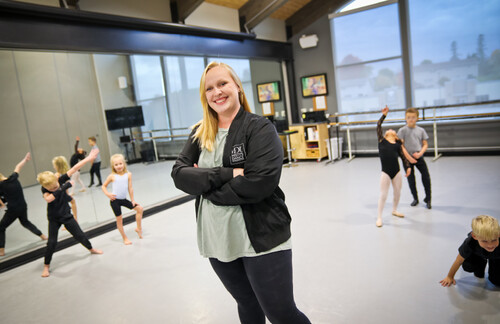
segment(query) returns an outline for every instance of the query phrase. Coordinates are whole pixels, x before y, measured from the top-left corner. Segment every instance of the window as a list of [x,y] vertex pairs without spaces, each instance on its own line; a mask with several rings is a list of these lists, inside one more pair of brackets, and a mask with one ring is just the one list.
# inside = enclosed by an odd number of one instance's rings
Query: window
[[167,85],[167,96],[169,107],[169,112],[173,134],[185,134],[190,131],[184,129],[174,130],[180,128],[187,128],[192,126],[203,118],[203,111],[201,106],[199,92],[199,83],[205,67],[204,57],[176,56],[164,56]]
[[[333,46],[335,61],[339,111],[344,113],[353,112],[378,110],[387,105],[392,109],[405,108],[405,97],[402,64],[397,3],[391,4],[351,14],[339,16],[331,20],[332,35],[334,39]],[[370,119],[375,116],[359,115],[351,117],[349,121]]]
[[[500,19],[500,2],[496,0],[486,0],[479,2],[465,0],[427,1],[409,0],[411,39],[412,43],[411,50],[413,61],[413,89],[415,106],[428,106],[437,103],[445,105],[476,102],[500,99]],[[472,106],[442,110],[440,113],[447,114],[476,113],[489,111],[494,108],[490,106]]]
[[[145,124],[142,129],[146,130],[165,129],[169,128],[168,121],[168,116],[166,113],[166,106],[164,86],[161,63],[159,56],[133,55],[130,58],[134,80],[135,92],[138,106],[142,104]],[[155,136],[167,135],[169,133],[155,133]]]

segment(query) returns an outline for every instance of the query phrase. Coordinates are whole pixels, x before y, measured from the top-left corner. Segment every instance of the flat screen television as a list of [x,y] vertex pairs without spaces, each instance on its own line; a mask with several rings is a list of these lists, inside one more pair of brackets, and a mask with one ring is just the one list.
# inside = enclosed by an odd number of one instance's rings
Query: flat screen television
[[108,130],[114,130],[127,128],[145,126],[144,119],[142,110],[142,106],[134,106],[132,107],[126,107],[115,109],[106,110],[105,113],[107,122]]

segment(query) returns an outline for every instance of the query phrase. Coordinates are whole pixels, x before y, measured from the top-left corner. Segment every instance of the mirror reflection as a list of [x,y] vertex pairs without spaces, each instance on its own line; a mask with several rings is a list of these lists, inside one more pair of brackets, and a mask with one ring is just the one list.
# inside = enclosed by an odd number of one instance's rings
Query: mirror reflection
[[[31,156],[18,173],[27,206],[28,220],[47,236],[47,202],[42,198],[41,188],[36,179],[38,173],[45,171],[56,172],[53,159],[62,155],[71,166],[72,157],[80,151],[91,152],[91,137],[100,149],[101,163],[95,171],[99,170],[103,183],[110,173],[110,156],[119,153],[126,157],[128,170],[133,174],[134,200],[146,209],[151,206],[183,194],[174,187],[170,174],[172,164],[186,141],[190,126],[202,118],[199,96],[199,79],[208,61],[216,60],[230,64],[240,76],[251,107],[255,107],[256,114],[262,114],[262,106],[258,102],[256,84],[273,81],[282,81],[281,62],[272,61],[198,56],[164,55],[131,55],[9,50],[0,50],[0,92],[2,99],[0,106],[2,127],[0,131],[0,171],[7,179],[29,151]],[[116,220],[110,205],[110,200],[103,191],[95,174],[92,184],[90,163],[82,168],[78,179],[74,179],[74,187],[69,190],[74,199],[78,223],[84,231]],[[45,246],[46,242],[28,230],[16,219],[5,227],[5,256],[0,257],[1,262],[30,250]],[[117,124],[109,111],[127,109],[141,115],[137,124]],[[274,120],[286,121],[284,102],[274,102]],[[60,229],[59,240],[70,236],[65,230]],[[123,217],[135,213],[123,207]],[[120,234],[116,230],[116,242],[123,242]],[[1,208],[0,217],[4,217],[6,208]],[[128,237],[135,238],[134,233],[127,233]]]

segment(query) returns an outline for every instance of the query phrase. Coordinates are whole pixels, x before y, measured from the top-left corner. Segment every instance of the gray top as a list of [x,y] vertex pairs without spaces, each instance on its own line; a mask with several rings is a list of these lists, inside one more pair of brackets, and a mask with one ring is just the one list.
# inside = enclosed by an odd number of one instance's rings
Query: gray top
[[[100,151],[97,156],[93,162],[94,163],[101,162],[101,160]],[[92,146],[91,150],[98,149],[98,146],[95,144],[96,145]]]
[[[197,234],[199,251],[202,256],[210,258],[215,258],[223,262],[229,262],[241,257],[248,257],[260,255],[283,250],[291,249],[291,239],[272,249],[261,253],[256,253],[251,244],[246,228],[241,207],[239,205],[229,206],[218,206],[201,197],[198,213],[197,222]],[[224,147],[229,129],[223,129],[219,128],[215,141],[214,149],[211,153],[205,149],[202,150],[198,163],[199,168],[209,168],[222,166],[222,159]]]
[[404,141],[404,146],[410,155],[421,150],[422,146],[422,141],[429,138],[426,132],[422,127],[416,126],[413,129],[405,125],[397,131],[397,136]]

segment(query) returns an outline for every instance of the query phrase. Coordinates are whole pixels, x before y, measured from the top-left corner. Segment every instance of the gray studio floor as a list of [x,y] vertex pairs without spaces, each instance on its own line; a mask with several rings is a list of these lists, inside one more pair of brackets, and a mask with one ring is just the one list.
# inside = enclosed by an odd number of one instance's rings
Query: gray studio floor
[[[284,168],[281,182],[293,220],[292,225],[295,295],[298,306],[315,323],[500,323],[500,289],[461,270],[456,274],[457,286],[443,289],[438,283],[447,273],[457,254],[457,249],[469,231],[470,221],[474,216],[485,213],[500,218],[500,157],[492,157],[443,157],[435,163],[428,159],[433,188],[433,210],[427,210],[422,206],[410,207],[411,198],[405,179],[399,210],[407,215],[403,220],[390,215],[390,198],[386,205],[383,228],[375,227],[380,169],[378,158],[357,158],[350,162],[344,160],[331,164],[304,161],[292,169]],[[200,323],[227,324],[238,323],[236,306],[211,269],[207,260],[199,256],[197,249],[194,203],[190,202],[144,219],[144,240],[136,238],[133,225],[125,227],[134,245],[122,245],[118,232],[114,231],[91,240],[94,246],[105,251],[101,256],[90,255],[82,246],[74,246],[53,255],[51,278],[41,279],[42,259],[0,274],[0,323]]]

